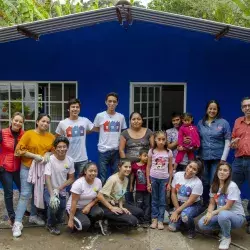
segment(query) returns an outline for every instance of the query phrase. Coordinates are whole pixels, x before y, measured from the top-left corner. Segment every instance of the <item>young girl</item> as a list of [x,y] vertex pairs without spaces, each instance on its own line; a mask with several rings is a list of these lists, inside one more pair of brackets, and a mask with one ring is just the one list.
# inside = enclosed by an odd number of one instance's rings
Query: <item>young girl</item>
[[[200,146],[200,140],[198,131],[197,127],[192,124],[193,122],[193,116],[189,113],[184,113],[182,117],[182,125],[179,130],[178,137],[178,152],[176,156],[174,169],[175,168],[176,170],[177,165],[181,162],[182,162],[184,155],[187,154],[189,160],[193,160],[194,159],[194,155],[193,150],[199,148]],[[184,138],[188,138],[188,142],[184,140],[186,139]]]
[[194,218],[198,216],[202,211],[202,206],[200,200],[200,198],[203,192],[203,188],[201,180],[199,178],[203,171],[203,164],[198,160],[192,160],[187,166],[185,170],[177,173],[174,176],[172,184],[172,192],[171,196],[173,204],[175,209],[170,218],[171,223],[169,224],[168,229],[173,232],[178,230],[182,224],[186,225],[188,232],[188,238],[195,238],[195,229]]
[[[148,157],[148,161],[146,173],[148,186],[147,187],[149,192],[152,192],[152,224],[149,226],[153,229],[157,228],[157,226],[159,230],[165,229],[163,223],[165,210],[166,206],[166,183],[170,183],[171,181],[173,169],[172,164],[172,158],[173,156],[172,151],[167,148],[167,139],[166,135],[164,131],[157,131],[154,136],[155,140],[153,148],[149,150]],[[168,184],[167,189],[170,190],[170,184]]]
[[227,163],[219,163],[216,170],[211,187],[210,194],[210,201],[208,209],[207,214],[200,219],[198,224],[200,229],[207,230],[220,229],[222,237],[220,242],[219,249],[224,250],[228,250],[231,242],[231,229],[240,228],[244,224],[245,220],[245,216],[243,207],[241,201],[240,195],[240,191],[238,187],[235,182],[231,181],[232,174],[232,170],[231,166]]
[[144,215],[143,210],[132,205],[128,204],[124,204],[124,197],[127,189],[128,181],[128,177],[131,171],[131,162],[125,158],[121,158],[118,167],[118,172],[110,177],[109,178],[102,189],[99,192],[97,197],[102,204],[101,207],[104,212],[104,218],[108,219],[110,223],[123,226],[123,225],[135,227],[138,223],[138,219],[142,219]]

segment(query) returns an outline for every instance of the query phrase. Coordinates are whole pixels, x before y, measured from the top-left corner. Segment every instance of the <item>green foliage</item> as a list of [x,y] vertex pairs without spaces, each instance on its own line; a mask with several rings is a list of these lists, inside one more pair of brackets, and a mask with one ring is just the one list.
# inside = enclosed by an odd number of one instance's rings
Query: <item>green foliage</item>
[[[220,22],[242,26],[250,27],[250,22],[244,18],[244,14],[241,8],[234,3],[237,2],[244,2],[241,0],[195,0],[197,1],[189,0],[153,0],[148,4],[148,8],[158,10],[179,14],[200,18],[207,19]],[[247,10],[250,11],[250,3]],[[245,2],[250,2],[250,0],[245,0]]]

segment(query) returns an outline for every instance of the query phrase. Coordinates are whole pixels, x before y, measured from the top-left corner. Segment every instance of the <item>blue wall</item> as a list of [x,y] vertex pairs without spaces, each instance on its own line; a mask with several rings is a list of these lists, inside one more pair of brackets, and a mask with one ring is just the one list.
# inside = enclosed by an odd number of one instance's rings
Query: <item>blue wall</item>
[[[215,41],[212,35],[148,23],[134,21],[133,25],[126,31],[116,22],[105,23],[79,29],[42,36],[39,42],[29,39],[4,44],[0,44],[0,80],[25,80],[56,81],[60,80],[65,81],[76,80],[79,84],[79,96],[83,104],[81,114],[93,120],[96,114],[105,109],[104,99],[107,92],[114,91],[119,92],[120,100],[118,111],[124,114],[128,120],[129,112],[129,82],[187,82],[187,111],[192,112],[197,122],[203,115],[206,102],[211,99],[216,99],[220,102],[223,116],[233,125],[235,118],[242,115],[240,108],[240,101],[242,97],[250,94],[249,74],[250,64],[250,44],[232,39],[224,38],[219,41]],[[97,156],[96,146],[97,142],[97,135],[89,135],[87,141],[88,154],[90,159],[96,160]]]

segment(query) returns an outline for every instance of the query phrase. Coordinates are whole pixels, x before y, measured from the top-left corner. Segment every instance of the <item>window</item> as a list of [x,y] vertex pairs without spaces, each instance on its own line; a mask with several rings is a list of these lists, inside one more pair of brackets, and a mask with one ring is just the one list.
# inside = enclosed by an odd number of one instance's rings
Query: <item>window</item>
[[67,109],[67,101],[71,98],[77,97],[77,82],[16,82],[0,82],[0,127],[5,128],[9,126],[9,123],[14,112],[19,112],[23,113],[25,117],[25,121],[24,128],[26,130],[35,128],[35,121],[39,113],[45,113],[50,114],[51,118],[50,130],[53,134],[59,122],[63,119],[68,116]]
[[186,83],[142,83],[136,82],[130,84],[130,113],[134,111],[142,113],[144,120],[144,126],[149,128],[153,131],[161,130],[165,130],[171,126],[171,115],[173,112],[177,112],[181,113],[186,111]]

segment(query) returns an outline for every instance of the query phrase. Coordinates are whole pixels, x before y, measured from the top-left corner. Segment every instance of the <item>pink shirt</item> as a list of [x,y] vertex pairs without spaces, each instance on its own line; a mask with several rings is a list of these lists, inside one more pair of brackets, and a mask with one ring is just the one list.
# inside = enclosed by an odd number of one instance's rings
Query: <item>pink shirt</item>
[[[180,145],[188,148],[199,147],[200,147],[200,139],[197,127],[196,126],[191,124],[192,125],[187,125],[183,124],[180,128],[179,130],[178,137],[178,145]],[[184,142],[184,138],[186,137],[190,137],[191,141],[189,144],[185,144]]]
[[168,179],[169,177],[168,166],[169,168],[169,159],[173,157],[172,151],[170,150],[166,151],[166,150],[161,151],[157,151],[157,149],[150,149],[148,153],[148,156],[152,158],[152,164],[150,170],[150,176],[154,178],[161,179]]

